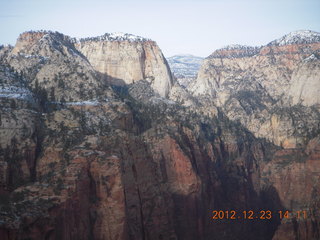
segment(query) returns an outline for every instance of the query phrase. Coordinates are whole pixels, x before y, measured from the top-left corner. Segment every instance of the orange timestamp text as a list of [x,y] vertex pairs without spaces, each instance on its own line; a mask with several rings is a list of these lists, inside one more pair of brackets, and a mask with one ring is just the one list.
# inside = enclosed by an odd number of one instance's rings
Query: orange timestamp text
[[224,219],[235,220],[241,219],[248,220],[270,220],[274,218],[284,219],[290,219],[294,218],[299,219],[305,219],[309,216],[307,216],[307,211],[305,210],[297,211],[279,210],[281,211],[261,210],[257,211],[251,210],[240,211],[232,210],[213,210],[212,213],[212,220],[220,220]]

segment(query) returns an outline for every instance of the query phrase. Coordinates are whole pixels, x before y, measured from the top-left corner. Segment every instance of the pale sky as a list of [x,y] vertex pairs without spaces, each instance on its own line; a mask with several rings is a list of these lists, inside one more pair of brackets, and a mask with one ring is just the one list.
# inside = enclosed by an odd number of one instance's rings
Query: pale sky
[[210,0],[163,0],[159,1],[145,0],[64,0],[0,0],[0,44],[9,44],[14,45],[19,34],[25,31],[42,29],[57,31],[73,37],[90,37],[102,35],[107,32],[125,32],[149,38],[156,41],[166,57],[178,54],[191,54],[204,57],[208,56],[215,50],[229,44],[263,45],[292,31],[305,29],[320,32],[320,0]]

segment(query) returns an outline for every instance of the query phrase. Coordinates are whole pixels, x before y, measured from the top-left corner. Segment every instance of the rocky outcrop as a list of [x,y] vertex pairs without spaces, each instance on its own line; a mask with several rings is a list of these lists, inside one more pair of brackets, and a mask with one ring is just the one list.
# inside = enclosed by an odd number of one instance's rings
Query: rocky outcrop
[[76,101],[97,98],[101,95],[110,97],[110,92],[105,85],[97,76],[95,71],[87,60],[75,47],[71,38],[60,33],[56,32],[43,31],[41,32],[27,32],[20,35],[15,46],[6,60],[8,64],[26,80],[31,88],[35,89],[44,101],[48,99],[53,102]]
[[320,158],[319,153],[319,136],[309,141],[305,150],[299,149],[281,150],[276,153],[273,160],[266,165],[262,173],[262,181],[264,185],[272,185],[279,194],[280,201],[288,212],[288,216],[281,218],[282,222],[272,239],[277,240],[292,238],[293,239],[318,239],[320,235],[319,209],[320,197],[318,189],[320,189],[320,183],[319,178],[320,174],[319,163]]
[[242,45],[235,44],[233,45],[229,45],[217,50],[208,57],[211,58],[233,58],[250,57],[255,55],[259,53],[260,49],[260,47],[254,47]]
[[266,164],[260,164],[261,173],[259,189],[269,193],[276,192],[278,197],[266,200],[277,205],[275,215],[284,210],[289,211],[289,217],[281,219],[281,223],[272,239],[319,239],[319,234],[319,176],[320,170],[317,166],[319,159],[318,151],[319,143],[319,98],[320,82],[318,53],[320,48],[320,33],[308,31],[299,31],[287,35],[264,46],[256,48],[237,45],[224,48],[216,51],[205,60],[201,68],[197,79],[189,88],[193,95],[215,108],[215,105],[231,119],[240,122],[256,136],[268,139],[283,149],[276,151],[271,161]]
[[244,90],[244,86],[254,90],[259,89],[265,90],[268,95],[275,100],[279,100],[282,96],[287,94],[291,81],[292,72],[297,69],[302,61],[320,49],[320,42],[311,42],[298,44],[277,46],[273,44],[261,47],[252,47],[237,45],[233,45],[216,51],[205,60],[198,74],[197,81],[189,88],[193,93],[197,95],[207,94],[216,97],[217,104],[222,105],[226,102],[232,92],[236,92],[240,90]]
[[292,104],[301,104],[306,106],[319,105],[320,103],[320,86],[319,88],[320,82],[320,60],[317,54],[311,54],[308,58],[304,59],[300,65],[293,73],[291,79],[291,84],[289,89],[288,94],[291,99]]
[[83,54],[84,54],[96,71],[105,75],[105,79],[115,84],[130,84],[142,80],[146,80],[151,83],[152,88],[163,97],[167,96],[173,84],[173,80],[170,69],[164,56],[155,42],[147,39],[131,35],[119,34],[106,34],[100,37],[84,39],[80,39],[76,44],[77,49]]
[[[315,32],[297,32],[288,35],[265,46],[255,48],[237,45],[224,48],[216,51],[205,60],[198,74],[198,79],[189,86],[189,90],[196,96],[207,96],[233,120],[239,121],[257,136],[267,138],[276,144],[286,147],[294,147],[305,142],[304,136],[312,135],[317,126],[318,110],[307,108],[319,104],[319,87],[318,52],[320,48],[319,38],[320,34]],[[303,124],[305,127],[297,129],[297,121],[301,121],[301,115],[290,114],[294,112],[309,112]],[[298,104],[294,109],[289,107]],[[277,118],[278,124],[274,125]]]

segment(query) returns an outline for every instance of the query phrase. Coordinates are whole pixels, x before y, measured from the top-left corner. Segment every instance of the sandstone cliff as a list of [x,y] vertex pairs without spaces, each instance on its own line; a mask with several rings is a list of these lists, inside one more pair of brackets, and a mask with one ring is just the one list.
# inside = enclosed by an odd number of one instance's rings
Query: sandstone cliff
[[173,84],[173,79],[167,62],[160,49],[154,41],[140,37],[135,36],[128,34],[115,33],[113,34],[106,34],[100,37],[83,39],[79,39],[76,44],[78,50],[85,55],[95,70],[102,74],[106,74],[106,79],[115,84],[130,84],[142,80],[146,80],[151,83],[152,88],[163,97],[167,96]]
[[[314,134],[317,128],[318,120],[319,91],[320,87],[319,79],[319,66],[318,53],[320,48],[319,33],[308,31],[300,31],[289,34],[262,47],[254,47],[235,45],[226,47],[216,51],[205,60],[198,74],[198,78],[188,89],[196,96],[208,96],[215,105],[222,108],[225,113],[233,120],[238,120],[257,136],[267,138],[276,144],[286,147],[294,147],[305,143],[305,136]],[[300,122],[301,127],[297,128],[296,121]],[[311,105],[317,108],[310,109]],[[291,109],[292,105],[298,105]]]
[[[287,41],[280,45],[276,43],[283,41],[282,38],[274,41],[265,46],[259,47],[253,47],[237,45],[233,45],[217,50],[205,60],[198,74],[197,81],[189,89],[197,95],[208,94],[217,98],[217,104],[222,105],[227,101],[232,92],[235,92],[247,87],[251,90],[264,89],[269,96],[274,100],[279,100],[284,95],[286,95],[291,84],[291,77],[294,71],[300,68],[299,64],[309,57],[314,60],[315,56],[311,57],[314,53],[318,52],[320,47],[319,33],[312,33],[319,37],[311,40],[305,36],[305,41],[294,43]],[[312,74],[317,76],[316,70]],[[283,38],[288,38],[287,34]]]
[[300,63],[300,65],[293,73],[291,79],[291,85],[289,89],[288,95],[292,98],[292,104],[300,104],[308,106],[319,105],[320,101],[320,73],[319,75],[320,69],[320,61],[319,54],[316,53],[311,55]]
[[319,62],[320,34],[312,31],[299,31],[288,34],[281,38],[273,41],[265,46],[257,47],[234,45],[217,50],[205,60],[198,74],[198,79],[189,86],[190,92],[199,99],[203,99],[210,108],[217,107],[231,119],[240,122],[256,136],[268,139],[284,149],[277,151],[270,162],[261,165],[260,188],[277,192],[279,197],[278,201],[293,215],[300,211],[304,211],[308,214],[307,218],[292,217],[288,219],[282,219],[281,223],[272,239],[319,239],[319,197],[318,193],[319,185],[319,170],[317,166],[319,162],[319,157],[316,150],[319,145],[319,107],[320,75]]

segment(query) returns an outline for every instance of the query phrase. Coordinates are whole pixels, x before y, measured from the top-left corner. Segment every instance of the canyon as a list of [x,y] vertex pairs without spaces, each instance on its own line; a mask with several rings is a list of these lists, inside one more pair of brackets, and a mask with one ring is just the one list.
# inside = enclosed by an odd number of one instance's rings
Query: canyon
[[[110,240],[199,239],[256,239],[275,240],[290,239],[315,240],[320,238],[320,33],[309,31],[293,32],[260,47],[233,45],[215,51],[203,61],[196,78],[184,86],[174,77],[166,60],[155,41],[129,34],[115,33],[92,38],[76,39],[57,32],[43,31],[29,31],[20,35],[15,46],[0,46],[0,239],[106,239]],[[237,219],[222,217],[214,220],[213,211],[236,211]],[[271,219],[261,218],[261,211],[272,211]],[[244,219],[243,211],[254,211],[254,217]],[[279,211],[288,212],[291,216],[280,218]]]

